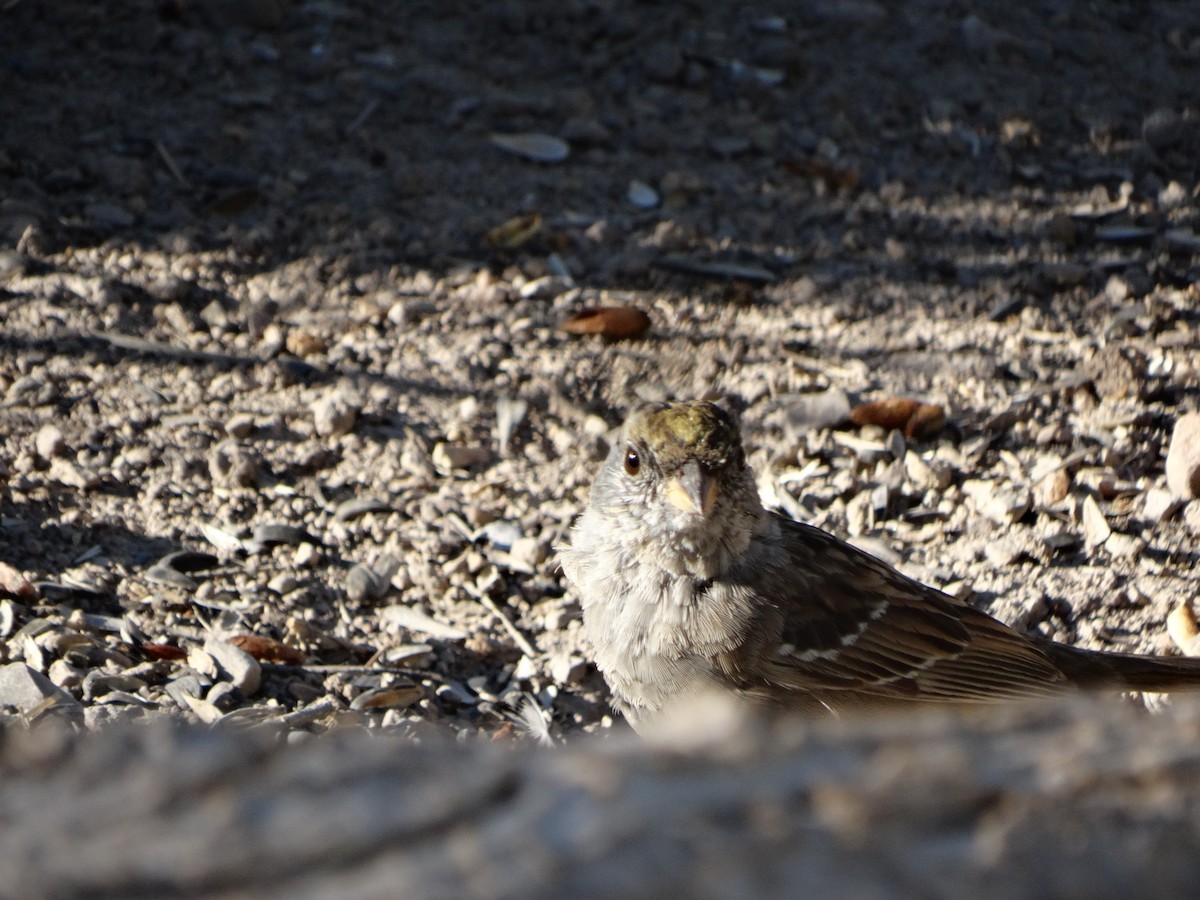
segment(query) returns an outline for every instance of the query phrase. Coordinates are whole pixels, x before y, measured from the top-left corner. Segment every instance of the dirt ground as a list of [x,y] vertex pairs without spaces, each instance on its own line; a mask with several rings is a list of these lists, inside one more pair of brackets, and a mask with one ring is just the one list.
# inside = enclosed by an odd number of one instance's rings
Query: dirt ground
[[[1164,456],[1176,417],[1198,407],[1200,9],[1194,3],[804,2],[652,4],[611,0],[368,3],[363,0],[79,3],[14,0],[0,5],[0,563],[0,662],[23,663],[66,691],[49,704],[89,724],[164,714],[217,722],[276,719],[297,730],[341,725],[509,734],[504,708],[526,693],[556,734],[607,727],[606,698],[554,554],[624,411],[635,397],[720,397],[741,415],[765,497],[785,511],[858,541],[911,573],[1028,630],[1093,647],[1170,653],[1166,614],[1197,591],[1197,500],[1179,510],[1164,501]],[[851,404],[902,396],[943,406],[947,427],[923,439],[844,422],[842,391]],[[566,333],[559,326],[582,309],[635,306],[652,321],[645,335],[623,341]],[[518,216],[541,225],[522,241],[492,232]]]

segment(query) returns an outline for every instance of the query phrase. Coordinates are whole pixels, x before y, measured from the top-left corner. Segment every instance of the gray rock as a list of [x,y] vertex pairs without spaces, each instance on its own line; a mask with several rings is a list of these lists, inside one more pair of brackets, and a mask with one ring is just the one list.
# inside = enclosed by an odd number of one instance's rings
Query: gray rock
[[209,639],[204,646],[204,650],[215,659],[228,680],[248,697],[257,693],[261,684],[261,667],[258,661],[242,649],[224,641]]
[[[355,603],[377,598],[381,593],[380,580],[371,568],[361,563],[353,566],[347,574],[345,582],[345,589],[347,597]],[[383,582],[382,587],[386,587],[387,582]]]
[[261,469],[261,461],[257,454],[237,445],[234,440],[225,440],[210,451],[209,460],[210,475],[216,484],[227,487],[253,487],[258,477]]
[[359,405],[339,394],[331,394],[318,401],[313,408],[314,425],[318,435],[334,437],[342,436],[352,431],[357,421],[360,410]]
[[114,203],[95,202],[87,204],[84,209],[85,216],[97,226],[111,228],[126,228],[134,224],[135,218],[131,212],[124,207]]
[[50,698],[55,698],[62,704],[78,708],[78,702],[69,694],[58,687],[44,675],[21,662],[15,662],[0,667],[0,706],[15,707],[25,714],[34,709]]
[[185,699],[185,695],[194,698],[203,697],[209,684],[201,679],[198,674],[184,674],[167,683],[165,687],[166,693],[183,709],[189,709],[189,705]]
[[208,692],[204,699],[223,713],[227,713],[239,707],[244,702],[245,698],[241,691],[233,684],[229,682],[217,682]]
[[835,426],[849,420],[851,408],[846,392],[838,388],[832,388],[823,392],[799,395],[790,399],[785,408],[785,427],[790,437],[795,438],[810,432]]

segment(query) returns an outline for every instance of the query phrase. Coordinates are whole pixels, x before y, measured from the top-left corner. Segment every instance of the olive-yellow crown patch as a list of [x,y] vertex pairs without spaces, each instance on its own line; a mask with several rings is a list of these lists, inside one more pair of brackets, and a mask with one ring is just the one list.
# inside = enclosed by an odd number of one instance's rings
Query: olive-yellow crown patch
[[686,402],[670,404],[660,403],[647,405],[637,410],[630,418],[628,438],[643,444],[654,453],[663,470],[670,471],[694,459],[707,466],[717,467],[741,456],[741,442],[737,426],[726,412],[713,404],[705,402]]

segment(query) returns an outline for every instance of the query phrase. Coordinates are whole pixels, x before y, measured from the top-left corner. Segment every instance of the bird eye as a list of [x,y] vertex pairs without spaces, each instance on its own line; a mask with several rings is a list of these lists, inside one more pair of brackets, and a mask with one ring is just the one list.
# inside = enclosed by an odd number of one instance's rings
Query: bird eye
[[640,469],[640,459],[638,453],[633,447],[629,447],[626,451],[624,459],[624,468],[628,475],[633,476],[637,475]]

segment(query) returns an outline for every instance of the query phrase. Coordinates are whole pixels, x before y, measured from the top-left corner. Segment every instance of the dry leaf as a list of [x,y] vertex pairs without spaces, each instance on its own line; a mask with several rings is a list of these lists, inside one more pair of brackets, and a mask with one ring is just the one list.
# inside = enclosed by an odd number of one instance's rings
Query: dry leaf
[[822,182],[831,190],[852,190],[860,184],[861,172],[856,167],[840,166],[819,159],[811,158],[798,160],[784,160],[780,162],[780,167],[794,175]]
[[852,409],[850,415],[851,421],[858,425],[875,425],[890,429],[902,429],[920,404],[916,401],[902,398],[889,398],[884,400],[861,404]]
[[242,650],[257,660],[264,662],[292,665],[298,665],[304,662],[306,655],[302,652],[285,644],[277,639],[256,635],[239,635],[230,638],[228,642]]
[[205,214],[211,216],[232,217],[237,216],[248,210],[264,198],[258,188],[253,186],[235,188],[220,195],[211,201],[205,208]]
[[146,657],[151,660],[166,660],[170,661],[186,659],[188,654],[186,650],[170,644],[150,643],[143,643],[140,648]]
[[621,307],[607,307],[584,309],[559,325],[563,330],[573,334],[597,334],[610,339],[632,338],[642,335],[651,325],[650,317],[643,311],[634,307],[625,306]]
[[521,246],[537,234],[541,230],[542,216],[538,213],[530,213],[512,217],[500,225],[490,230],[484,235],[483,242],[485,246],[495,248],[514,249]]
[[937,434],[945,424],[945,413],[941,406],[926,404],[910,399],[893,397],[884,400],[861,404],[853,409],[850,414],[851,421],[858,425],[874,425],[888,429],[900,429],[907,437],[928,438]]
[[929,439],[937,435],[945,425],[945,412],[941,406],[932,404],[920,404],[908,421],[904,429],[905,435],[910,438]]

